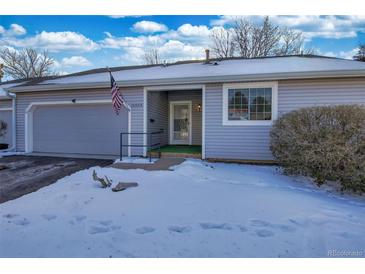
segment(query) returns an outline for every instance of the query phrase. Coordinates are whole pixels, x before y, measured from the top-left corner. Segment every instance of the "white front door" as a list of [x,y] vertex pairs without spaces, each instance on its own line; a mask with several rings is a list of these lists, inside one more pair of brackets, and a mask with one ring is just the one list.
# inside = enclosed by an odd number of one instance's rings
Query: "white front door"
[[191,105],[191,101],[174,101],[170,103],[170,144],[184,144],[191,145]]

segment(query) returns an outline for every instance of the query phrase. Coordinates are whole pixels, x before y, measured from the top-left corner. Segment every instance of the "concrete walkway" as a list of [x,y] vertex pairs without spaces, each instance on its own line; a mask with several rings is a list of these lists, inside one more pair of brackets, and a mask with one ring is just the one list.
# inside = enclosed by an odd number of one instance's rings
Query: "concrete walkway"
[[165,170],[171,170],[170,167],[178,165],[184,162],[186,160],[183,158],[160,158],[155,162],[150,164],[132,163],[116,163],[111,165],[111,167],[121,169],[142,169],[150,171]]

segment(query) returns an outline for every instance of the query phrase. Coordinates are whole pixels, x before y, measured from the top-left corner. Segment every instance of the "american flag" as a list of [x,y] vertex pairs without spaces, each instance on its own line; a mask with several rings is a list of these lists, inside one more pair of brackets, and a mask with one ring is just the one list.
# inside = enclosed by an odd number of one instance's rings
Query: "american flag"
[[117,84],[112,75],[111,71],[108,72],[110,73],[111,87],[112,103],[115,111],[118,116],[122,106],[125,106],[129,112],[129,107],[126,103],[120,92],[119,88]]

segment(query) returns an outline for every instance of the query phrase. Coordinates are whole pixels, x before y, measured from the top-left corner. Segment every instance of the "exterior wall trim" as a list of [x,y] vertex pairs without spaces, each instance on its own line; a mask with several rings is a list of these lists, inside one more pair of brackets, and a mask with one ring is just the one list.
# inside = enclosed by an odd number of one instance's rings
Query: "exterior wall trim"
[[[272,125],[273,121],[277,119],[278,113],[278,81],[272,81],[270,82],[249,82],[239,83],[223,84],[223,88],[222,90],[223,94],[222,99],[223,100],[222,105],[222,126],[240,126],[244,125],[265,126]],[[264,120],[236,121],[232,121],[228,120],[228,88],[251,88],[253,87],[264,88],[272,88],[272,119],[269,121]]]
[[169,104],[170,108],[169,119],[169,127],[170,131],[169,142],[170,144],[174,144],[173,141],[173,112],[172,105],[177,104],[187,104],[189,107],[189,145],[192,145],[192,101],[170,101]]
[[[25,153],[29,153],[33,151],[33,113],[36,108],[42,106],[51,106],[74,105],[82,105],[105,104],[109,104],[113,101],[110,99],[103,100],[77,100],[75,103],[71,101],[59,101],[37,102],[33,102],[29,104],[25,111]],[[131,127],[130,121],[131,111],[129,111],[128,118],[129,126],[128,124],[129,132]],[[128,137],[129,146],[131,141]],[[130,157],[130,148],[128,151]]]
[[202,90],[202,158],[204,161],[205,157],[205,106],[206,108],[205,98],[206,90],[205,85],[203,85]]
[[12,108],[0,108],[0,111],[11,111],[14,109]]
[[[147,123],[148,107],[147,103],[148,93],[148,89],[145,87],[144,86],[143,93],[143,132],[146,133],[147,133]],[[143,134],[143,146],[144,144],[143,151],[143,156],[146,157],[147,157],[147,134]]]

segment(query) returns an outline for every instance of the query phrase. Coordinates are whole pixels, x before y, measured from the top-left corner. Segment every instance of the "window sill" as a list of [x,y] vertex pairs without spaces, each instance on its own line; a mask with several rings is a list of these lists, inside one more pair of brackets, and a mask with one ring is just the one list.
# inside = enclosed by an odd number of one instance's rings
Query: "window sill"
[[223,126],[270,126],[274,123],[273,122],[272,120],[266,120],[248,121],[233,121],[225,120],[227,121],[223,121]]

